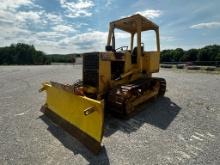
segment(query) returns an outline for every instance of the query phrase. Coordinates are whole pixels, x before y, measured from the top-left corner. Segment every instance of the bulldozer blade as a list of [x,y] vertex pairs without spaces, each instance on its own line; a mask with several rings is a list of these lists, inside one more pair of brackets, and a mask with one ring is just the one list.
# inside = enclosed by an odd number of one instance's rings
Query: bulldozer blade
[[77,139],[83,144],[92,152],[96,154],[100,151],[101,147],[101,143],[103,135],[104,111],[104,100],[100,101],[96,100],[83,96],[75,95],[72,91],[71,87],[59,83],[53,82],[48,83],[44,83],[42,88],[39,90],[40,92],[45,90],[47,94],[47,98],[46,102],[44,106],[42,106],[41,111],[50,119],[56,124],[58,125],[71,135]]

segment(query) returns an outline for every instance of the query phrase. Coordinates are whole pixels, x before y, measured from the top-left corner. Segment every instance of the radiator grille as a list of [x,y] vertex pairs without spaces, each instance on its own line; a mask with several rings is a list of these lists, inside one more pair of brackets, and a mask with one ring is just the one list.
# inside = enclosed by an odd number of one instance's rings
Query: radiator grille
[[94,87],[98,87],[99,83],[98,85],[99,79],[99,71],[98,73],[99,67],[99,59],[98,52],[95,52],[91,53],[87,53],[83,54],[83,84],[86,85],[92,86]]

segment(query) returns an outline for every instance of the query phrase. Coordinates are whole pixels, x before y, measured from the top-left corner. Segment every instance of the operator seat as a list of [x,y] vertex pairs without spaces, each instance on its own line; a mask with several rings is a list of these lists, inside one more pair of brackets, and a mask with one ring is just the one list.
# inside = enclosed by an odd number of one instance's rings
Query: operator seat
[[[135,47],[134,48],[131,54],[131,63],[133,64],[137,64],[137,46]],[[144,47],[142,45],[141,47],[141,55],[143,55],[143,51]]]

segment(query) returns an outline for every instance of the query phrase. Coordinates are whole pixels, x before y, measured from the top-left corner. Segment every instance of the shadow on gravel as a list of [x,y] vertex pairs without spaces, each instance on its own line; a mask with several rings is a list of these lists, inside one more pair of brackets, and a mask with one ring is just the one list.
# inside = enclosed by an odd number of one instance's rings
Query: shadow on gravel
[[110,164],[109,161],[105,147],[103,146],[100,153],[97,155],[95,155],[92,153],[83,145],[77,140],[67,133],[61,128],[58,126],[57,126],[44,115],[43,115],[39,117],[42,120],[48,125],[48,131],[50,131],[52,135],[58,139],[63,145],[74,153],[74,155],[80,154],[81,155],[92,165],[101,164],[106,164],[106,165]]
[[[140,111],[127,120],[123,119],[119,119],[112,116],[108,114],[105,118],[104,136],[107,137],[120,130],[126,133],[130,133],[137,130],[145,123],[150,124],[165,130],[175,118],[181,109],[180,107],[173,102],[169,98],[165,97],[155,100],[157,101],[146,103],[139,107]],[[57,126],[53,123],[44,115],[39,117],[48,125],[48,129],[64,146],[70,150],[75,154],[79,154],[83,156],[90,164],[110,164],[108,156],[104,145],[99,155],[95,156],[84,146],[74,138],[67,133],[61,128]]]
[[104,136],[108,137],[114,133],[119,130],[126,133],[130,133],[139,129],[143,124],[147,123],[157,127],[161,129],[165,130],[175,118],[181,109],[178,105],[173,102],[168,98],[167,97],[163,97],[151,102],[150,101],[142,105],[138,108],[139,110],[137,113],[128,119],[123,119],[125,120],[115,118],[109,115],[105,117],[105,127]]

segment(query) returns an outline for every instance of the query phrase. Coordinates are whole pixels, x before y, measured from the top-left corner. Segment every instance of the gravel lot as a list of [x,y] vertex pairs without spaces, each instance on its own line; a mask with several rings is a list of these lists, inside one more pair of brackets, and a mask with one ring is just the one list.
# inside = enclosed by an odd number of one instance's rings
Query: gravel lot
[[163,69],[156,76],[166,78],[168,85],[165,97],[156,101],[147,103],[142,107],[142,111],[129,120],[124,121],[116,119],[110,116],[106,116],[106,123],[103,141],[103,149],[99,156],[94,156],[82,145],[78,141],[71,137],[61,129],[52,124],[39,110],[45,99],[45,93],[37,93],[42,82],[51,80],[60,82],[71,83],[75,80],[81,78],[81,66],[63,65],[54,65],[52,66],[0,66],[0,164],[90,164],[195,164],[220,164],[220,78],[220,74],[195,73],[189,73],[182,71]]

